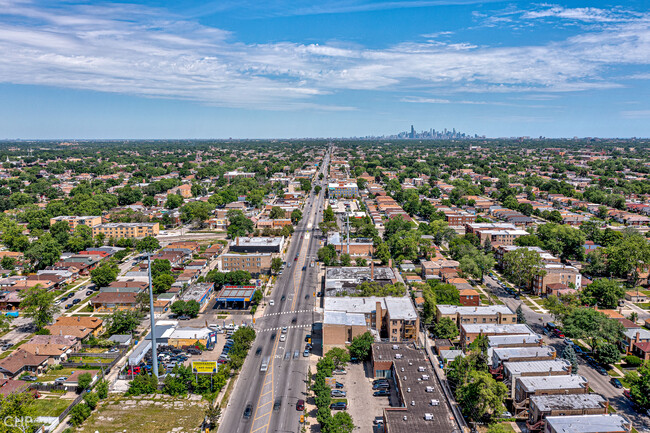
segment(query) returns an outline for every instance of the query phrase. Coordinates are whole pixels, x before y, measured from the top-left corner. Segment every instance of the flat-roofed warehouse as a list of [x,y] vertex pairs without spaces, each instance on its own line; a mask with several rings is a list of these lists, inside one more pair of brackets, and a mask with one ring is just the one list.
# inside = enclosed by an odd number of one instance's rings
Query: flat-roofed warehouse
[[543,431],[545,424],[545,417],[552,416],[608,414],[609,402],[602,395],[591,393],[593,394],[546,395],[530,397],[530,403],[529,416],[527,422],[527,428],[531,431]]
[[417,349],[411,344],[375,343],[372,347],[372,369],[374,377],[387,377],[396,389],[400,407],[392,407],[384,408],[383,414],[386,433],[438,432],[452,432],[459,431],[457,423],[432,369],[429,361],[423,350]]

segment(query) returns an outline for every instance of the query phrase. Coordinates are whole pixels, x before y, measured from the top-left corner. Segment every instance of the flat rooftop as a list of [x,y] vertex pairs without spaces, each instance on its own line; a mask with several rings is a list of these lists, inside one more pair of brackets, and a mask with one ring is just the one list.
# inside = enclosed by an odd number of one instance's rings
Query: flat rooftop
[[537,344],[542,340],[541,336],[537,335],[521,334],[523,335],[498,335],[488,336],[488,343],[489,347],[498,347],[506,345],[523,344]]
[[[384,415],[387,425],[387,430],[393,433],[436,432],[452,432],[456,430],[457,426],[450,408],[437,380],[424,351],[417,349],[411,344],[397,343],[375,343],[372,348],[373,358],[378,361],[392,360],[395,379],[399,384],[397,388],[403,407],[396,407],[384,408]],[[429,404],[433,398],[441,403],[436,407]],[[433,414],[433,419],[425,420],[425,414]],[[433,387],[434,392],[426,392],[426,387]],[[422,380],[423,375],[429,376],[429,380]],[[395,358],[396,354],[402,355],[400,359]]]
[[361,313],[348,312],[336,311],[325,311],[323,321],[324,324],[336,325],[359,326],[366,326],[365,314]]
[[465,333],[479,334],[480,333],[487,334],[491,333],[496,334],[512,334],[533,335],[537,335],[525,324],[461,324],[461,329],[465,329]]
[[543,360],[541,361],[508,362],[503,363],[505,371],[510,375],[519,375],[529,373],[536,373],[559,372],[565,371],[568,372],[571,365],[567,360]]
[[541,347],[523,347],[501,348],[493,348],[493,357],[497,358],[501,361],[506,361],[511,358],[528,358],[545,357],[554,356],[555,352],[555,348],[548,346]]
[[593,394],[572,394],[566,395],[560,394],[554,395],[530,396],[531,408],[534,404],[541,412],[548,412],[556,410],[571,409],[582,409],[601,408],[605,406],[607,400],[599,394],[591,393]]
[[334,312],[357,313],[368,314],[377,310],[377,302],[381,303],[381,308],[387,310],[391,319],[413,320],[417,320],[417,313],[409,297],[355,297],[341,296],[339,297],[326,297],[324,301],[324,306],[323,310],[326,312]]
[[546,418],[547,425],[547,429],[551,428],[555,433],[608,433],[629,432],[631,429],[631,423],[623,416],[616,414],[603,414],[599,415],[560,416],[551,416]]
[[239,237],[232,241],[230,245],[237,245],[242,246],[246,245],[255,246],[272,246],[281,245],[284,239],[285,238],[281,237]]
[[510,315],[515,314],[510,308],[505,305],[474,306],[439,305],[436,306],[442,315],[460,314],[461,316],[466,315],[489,315],[506,314]]
[[538,390],[553,390],[570,389],[585,388],[588,382],[583,376],[575,375],[568,376],[564,375],[562,376],[525,376],[517,379],[522,385],[527,392],[534,392]]
[[395,274],[392,268],[375,266],[374,269],[374,278],[370,278],[372,273],[370,265],[365,267],[328,267],[326,271],[326,281],[337,280],[346,280],[355,282],[359,284],[365,281],[380,280],[390,280],[395,279]]
[[237,301],[245,301],[246,299],[250,300],[257,289],[255,286],[224,286],[216,298],[220,300]]

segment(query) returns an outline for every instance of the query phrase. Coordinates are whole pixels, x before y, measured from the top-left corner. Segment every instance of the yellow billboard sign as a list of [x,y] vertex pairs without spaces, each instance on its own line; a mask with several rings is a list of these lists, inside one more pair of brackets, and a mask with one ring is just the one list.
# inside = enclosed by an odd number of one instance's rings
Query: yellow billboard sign
[[217,371],[217,361],[192,361],[192,369],[194,373],[212,373]]

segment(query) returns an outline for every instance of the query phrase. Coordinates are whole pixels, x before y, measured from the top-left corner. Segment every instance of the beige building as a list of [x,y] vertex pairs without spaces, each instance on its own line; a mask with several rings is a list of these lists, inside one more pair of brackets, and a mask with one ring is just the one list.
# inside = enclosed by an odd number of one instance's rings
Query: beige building
[[517,319],[516,314],[505,305],[473,306],[437,305],[436,320],[439,321],[445,317],[449,318],[459,326],[463,324],[517,324]]
[[544,269],[546,272],[544,276],[536,276],[532,282],[532,290],[537,295],[547,295],[549,291],[547,286],[554,284],[563,284],[569,288],[572,284],[576,289],[580,289],[582,284],[582,276],[577,268],[568,265],[548,263],[544,265]]
[[93,227],[93,236],[97,236],[99,233],[103,233],[108,238],[112,237],[117,239],[120,238],[142,238],[148,236],[157,236],[159,233],[159,223],[112,223],[100,224]]
[[101,224],[102,220],[101,216],[59,216],[50,219],[50,225],[52,225],[59,221],[67,221],[72,231],[79,225],[85,225],[91,227],[91,228]]
[[240,270],[247,271],[253,275],[257,275],[270,272],[271,268],[272,253],[227,253],[221,255],[222,271],[229,272]]
[[409,297],[355,297],[337,296],[325,298],[324,307],[323,332],[323,351],[325,352],[333,347],[344,347],[351,342],[353,338],[366,332],[371,331],[377,337],[393,342],[415,341],[418,337],[419,317]]

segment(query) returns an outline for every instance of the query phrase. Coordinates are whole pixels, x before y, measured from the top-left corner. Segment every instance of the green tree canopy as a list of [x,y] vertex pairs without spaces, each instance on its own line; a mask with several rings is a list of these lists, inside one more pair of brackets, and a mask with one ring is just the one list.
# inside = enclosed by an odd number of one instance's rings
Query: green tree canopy
[[21,297],[20,308],[25,316],[32,319],[37,330],[41,330],[52,321],[54,316],[58,310],[58,306],[54,305],[55,293],[49,292],[44,288],[37,284],[36,286],[20,291],[19,296]]

